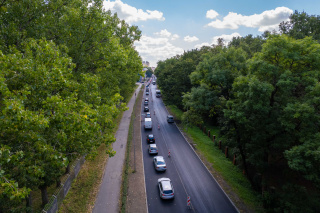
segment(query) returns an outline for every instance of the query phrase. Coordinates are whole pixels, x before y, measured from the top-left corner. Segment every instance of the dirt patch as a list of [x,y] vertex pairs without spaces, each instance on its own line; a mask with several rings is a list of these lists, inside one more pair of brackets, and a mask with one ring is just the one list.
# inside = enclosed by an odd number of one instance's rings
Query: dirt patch
[[[140,129],[141,121],[141,114],[142,94],[137,96],[139,97],[136,102],[136,106],[132,116],[136,115],[135,116],[133,127],[134,134],[133,135],[133,140],[130,145],[129,165],[128,188],[127,194],[126,213],[146,213],[147,211],[145,184],[143,165],[143,160],[141,142],[141,133]],[[144,91],[141,89],[140,93]]]

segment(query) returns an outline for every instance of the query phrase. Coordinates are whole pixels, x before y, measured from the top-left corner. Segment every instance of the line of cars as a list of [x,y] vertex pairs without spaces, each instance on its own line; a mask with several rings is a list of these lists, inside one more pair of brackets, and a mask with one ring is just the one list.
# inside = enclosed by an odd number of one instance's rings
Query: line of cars
[[[158,150],[157,146],[155,142],[155,138],[153,134],[147,134],[147,136],[146,140],[149,145],[148,146],[148,153],[151,155],[158,155],[153,157],[153,163],[154,167],[157,172],[165,172],[167,168],[165,160],[163,156],[159,156],[158,154]],[[173,199],[174,197],[174,190],[173,185],[170,179],[165,177],[163,177],[158,179],[158,185],[160,198],[165,199]],[[144,112],[146,112],[145,117],[145,121],[144,128],[147,129],[152,129],[152,121],[148,106],[149,101],[148,98],[145,98],[144,105]],[[167,120],[169,123],[169,120],[173,122],[173,117],[171,115],[170,120],[167,116]],[[146,93],[149,92],[149,87],[147,91],[146,89]]]

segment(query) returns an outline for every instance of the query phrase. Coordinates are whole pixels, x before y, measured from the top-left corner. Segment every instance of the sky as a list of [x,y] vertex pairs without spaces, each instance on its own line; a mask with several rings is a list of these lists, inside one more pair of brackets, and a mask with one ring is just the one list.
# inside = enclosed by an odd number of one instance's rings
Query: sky
[[234,37],[244,37],[250,34],[254,36],[260,35],[265,31],[278,30],[278,25],[283,21],[288,21],[290,15],[296,10],[299,12],[305,12],[309,15],[320,15],[320,0],[222,0],[218,1],[214,0],[113,0],[115,1],[107,0],[103,2],[105,9],[117,14],[119,18],[125,20],[128,24],[137,26],[142,33],[140,40],[134,43],[136,49],[143,60],[150,62],[150,66],[156,67],[159,60],[164,60],[184,53],[182,52],[211,45],[217,43],[217,38],[223,38],[226,45]]

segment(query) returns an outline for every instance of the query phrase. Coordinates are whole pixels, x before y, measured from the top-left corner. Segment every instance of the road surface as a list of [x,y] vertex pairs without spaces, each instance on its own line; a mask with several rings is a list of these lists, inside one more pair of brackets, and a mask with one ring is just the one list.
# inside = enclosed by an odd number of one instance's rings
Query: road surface
[[[143,121],[141,127],[141,132],[143,155],[148,208],[148,213],[173,212],[192,212],[229,213],[238,212],[234,205],[220,187],[180,132],[176,125],[167,123],[166,117],[168,114],[161,98],[157,98],[155,93],[156,85],[150,84],[150,95],[146,96],[144,91],[144,98],[149,97],[149,106],[153,123],[153,130],[144,130]],[[148,145],[146,141],[147,134],[154,134],[159,154],[164,157],[167,165],[167,171],[163,172],[156,172],[153,166],[153,156],[148,154]],[[166,177],[170,178],[173,184],[175,192],[175,198],[172,200],[162,200],[159,195],[159,190],[157,184],[157,180],[162,177]],[[187,208],[187,197],[190,196],[192,206],[191,210]],[[145,106],[142,105],[141,114],[143,119],[145,113],[143,110]],[[170,150],[171,158],[168,157],[168,150]],[[157,128],[159,124],[160,129]]]

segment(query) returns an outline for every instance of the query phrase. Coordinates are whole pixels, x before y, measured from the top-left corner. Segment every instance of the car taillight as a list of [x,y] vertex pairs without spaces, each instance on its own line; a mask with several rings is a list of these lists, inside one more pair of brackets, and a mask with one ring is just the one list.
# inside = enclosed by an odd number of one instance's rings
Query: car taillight
[[166,168],[166,167],[167,166],[163,167]]
[[174,193],[171,193],[171,195],[174,195]]

